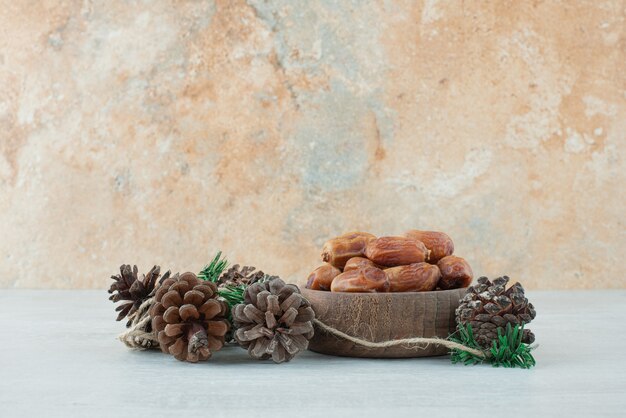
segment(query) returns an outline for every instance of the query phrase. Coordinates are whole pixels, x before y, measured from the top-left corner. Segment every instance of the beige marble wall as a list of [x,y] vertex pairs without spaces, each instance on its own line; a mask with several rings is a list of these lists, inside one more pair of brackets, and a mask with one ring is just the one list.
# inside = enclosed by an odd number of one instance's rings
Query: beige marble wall
[[27,1],[0,0],[0,287],[103,288],[120,263],[137,263],[143,270],[155,263],[174,270],[197,270],[220,248],[233,260],[251,264],[299,283],[318,262],[319,248],[326,239],[345,231],[363,229],[379,234],[395,234],[411,227],[448,231],[477,274],[493,276],[507,273],[531,288],[569,288],[626,287],[625,181],[626,115],[626,3],[621,0],[589,1],[215,1]]

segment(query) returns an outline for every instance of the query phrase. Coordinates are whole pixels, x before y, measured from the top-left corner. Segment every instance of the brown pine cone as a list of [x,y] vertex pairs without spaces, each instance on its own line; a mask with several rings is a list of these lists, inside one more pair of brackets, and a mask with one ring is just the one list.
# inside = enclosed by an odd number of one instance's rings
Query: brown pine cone
[[[154,290],[160,275],[160,266],[154,266],[140,281],[138,278],[138,269],[136,265],[131,269],[131,265],[120,265],[120,275],[110,276],[114,281],[107,292],[112,295],[108,298],[114,302],[125,301],[116,308],[119,313],[116,320],[119,321],[126,317],[130,317],[126,325],[128,328],[132,321],[131,317],[137,310],[145,300],[149,298]],[[160,281],[167,279],[170,275],[170,270],[164,274]]]
[[[536,316],[534,307],[525,296],[523,287],[519,282],[506,289],[509,279],[508,275],[494,279],[492,283],[487,277],[479,277],[476,285],[468,287],[467,291],[456,311],[457,324],[471,324],[473,334],[477,342],[484,348],[489,348],[497,337],[499,328],[502,333],[508,324],[519,325],[530,323]],[[534,334],[528,329],[523,330],[522,342],[530,344],[535,340]]]
[[[251,266],[245,266],[241,267],[239,264],[235,264],[223,273],[218,280],[218,286],[221,288],[227,286],[234,287],[238,287],[242,285],[247,286],[262,280],[265,276],[265,272],[258,270],[257,272],[255,267]],[[270,280],[278,276],[268,276],[268,280]]]
[[244,293],[244,303],[236,305],[232,311],[233,319],[236,328],[235,339],[243,348],[247,348],[250,356],[257,359],[267,359],[271,357],[275,363],[279,363],[290,360],[300,351],[308,349],[308,342],[312,337],[314,332],[313,327],[314,312],[309,303],[301,294],[297,286],[290,284],[285,284],[279,277],[269,281],[250,285]]
[[217,299],[218,293],[214,282],[202,281],[193,273],[187,272],[176,278],[170,278],[164,281],[155,294],[155,303],[150,312],[153,328],[156,333],[162,352],[174,355],[177,360],[194,362],[207,360],[213,352],[220,350],[224,344],[224,337],[229,328],[229,324],[225,317],[227,313],[227,305],[222,301]]

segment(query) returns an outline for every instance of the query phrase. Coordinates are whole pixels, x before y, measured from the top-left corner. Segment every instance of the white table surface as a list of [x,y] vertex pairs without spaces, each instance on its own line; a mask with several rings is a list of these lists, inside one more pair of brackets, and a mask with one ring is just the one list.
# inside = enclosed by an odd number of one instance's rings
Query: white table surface
[[530,370],[493,368],[487,365],[473,366],[452,365],[447,357],[389,360],[340,358],[307,352],[282,365],[252,360],[239,347],[228,347],[217,353],[207,363],[187,364],[159,352],[130,351],[114,337],[123,330],[123,323],[114,321],[114,311],[105,291],[46,291],[0,290],[0,417],[37,417],[76,416],[80,417],[233,416],[259,417],[356,416],[362,417],[435,416],[456,417],[515,416],[626,416],[626,334],[623,329],[626,315],[626,291],[528,292],[539,314],[530,328],[535,332],[539,346],[535,352],[538,365]]

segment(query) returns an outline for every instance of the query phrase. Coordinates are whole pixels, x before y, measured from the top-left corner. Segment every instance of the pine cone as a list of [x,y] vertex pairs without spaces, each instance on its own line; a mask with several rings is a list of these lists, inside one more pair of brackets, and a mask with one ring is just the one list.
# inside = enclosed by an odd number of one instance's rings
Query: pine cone
[[[129,328],[132,320],[132,316],[137,310],[143,302],[149,298],[154,290],[160,275],[160,266],[154,266],[142,280],[138,280],[138,269],[136,265],[131,269],[131,265],[120,265],[120,274],[110,277],[115,281],[110,287],[107,293],[113,294],[108,298],[114,302],[125,301],[116,308],[119,313],[116,320],[119,321],[126,317],[130,317],[126,325]],[[170,270],[164,274],[160,281],[167,279],[170,275]]]
[[236,329],[235,338],[243,348],[247,348],[251,357],[264,360],[271,357],[275,363],[279,363],[290,360],[300,351],[308,349],[308,342],[314,334],[312,321],[314,317],[314,312],[309,303],[301,294],[297,286],[290,284],[286,284],[279,277],[269,281],[250,285],[244,293],[244,303],[236,305],[232,311]]
[[[238,287],[242,285],[247,286],[257,282],[265,277],[264,271],[254,271],[257,269],[252,266],[246,266],[240,267],[240,264],[235,264],[222,274],[218,280],[218,285],[220,288],[225,286]],[[277,276],[268,276],[268,280],[271,279],[277,278]]]
[[224,337],[229,328],[229,324],[225,317],[227,310],[227,305],[222,301],[217,299],[217,289],[214,283],[198,279],[194,273],[185,273],[177,278],[170,278],[162,282],[155,295],[155,303],[150,312],[153,328],[156,333],[162,352],[173,354],[177,360],[194,362],[207,360],[213,352],[220,350],[224,344]]
[[[524,290],[521,284],[516,283],[506,290],[506,285],[509,280],[508,275],[494,279],[492,283],[487,277],[479,277],[476,285],[468,287],[466,295],[461,299],[461,304],[456,310],[457,324],[471,324],[474,337],[483,348],[490,348],[493,340],[497,339],[498,327],[503,331],[509,323],[513,325],[520,325],[529,323],[535,318],[536,314],[534,307],[524,295]],[[534,334],[529,329],[524,329],[523,333],[522,342],[530,344],[535,340]]]

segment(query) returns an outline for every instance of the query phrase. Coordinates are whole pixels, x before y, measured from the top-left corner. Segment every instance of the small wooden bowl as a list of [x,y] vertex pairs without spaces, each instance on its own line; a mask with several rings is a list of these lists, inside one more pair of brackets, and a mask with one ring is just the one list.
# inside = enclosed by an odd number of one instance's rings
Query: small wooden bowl
[[[374,342],[417,337],[436,337],[445,338],[455,330],[455,310],[467,289],[460,289],[424,292],[384,293],[343,293],[302,289],[302,293],[310,302],[318,320],[349,335]],[[423,348],[400,346],[381,348],[366,348],[335,336],[315,326],[315,334],[309,344],[309,349],[320,353],[339,356],[385,358],[401,358],[445,355],[449,350],[444,347],[431,344]]]

